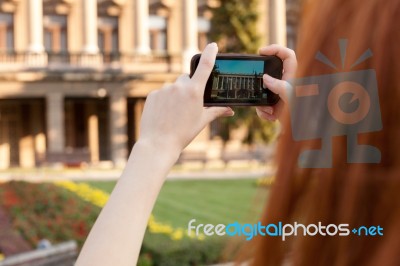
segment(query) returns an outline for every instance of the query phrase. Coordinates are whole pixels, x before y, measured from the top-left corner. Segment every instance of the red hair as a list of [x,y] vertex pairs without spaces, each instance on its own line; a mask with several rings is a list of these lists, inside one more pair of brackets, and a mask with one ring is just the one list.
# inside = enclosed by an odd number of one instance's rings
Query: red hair
[[[376,146],[381,151],[381,162],[377,164],[355,164],[347,163],[347,146],[346,137],[333,137],[333,168],[325,169],[298,168],[298,159],[300,152],[305,149],[321,147],[320,140],[295,142],[289,129],[280,138],[277,157],[278,168],[275,183],[272,188],[262,219],[263,224],[282,222],[292,224],[296,221],[305,224],[336,224],[345,223],[351,226],[364,226],[379,225],[384,228],[384,235],[379,237],[365,236],[303,236],[291,237],[284,241],[277,237],[257,237],[253,265],[282,265],[287,260],[293,265],[400,265],[400,107],[400,0],[370,0],[366,1],[352,0],[335,0],[323,1],[314,0],[305,2],[301,26],[298,33],[299,39],[297,54],[299,65],[297,77],[305,77],[333,73],[332,68],[316,60],[315,56],[319,50],[336,65],[341,66],[338,39],[348,39],[346,59],[343,71],[347,71],[360,55],[369,48],[373,52],[373,56],[351,70],[375,69],[376,75],[383,129],[377,132],[358,134],[358,143]],[[312,106],[305,106],[296,119],[303,121],[309,119],[308,113],[319,111]],[[290,129],[289,113],[283,123],[283,128]],[[320,125],[327,133],[330,124],[324,123]]]

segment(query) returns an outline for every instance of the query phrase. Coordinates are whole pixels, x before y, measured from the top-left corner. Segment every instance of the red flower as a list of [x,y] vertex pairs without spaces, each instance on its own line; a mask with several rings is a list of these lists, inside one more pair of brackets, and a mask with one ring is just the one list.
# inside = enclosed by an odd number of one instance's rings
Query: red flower
[[10,190],[6,189],[3,194],[3,205],[7,208],[8,208],[12,206],[20,203],[20,199],[17,196],[13,190]]

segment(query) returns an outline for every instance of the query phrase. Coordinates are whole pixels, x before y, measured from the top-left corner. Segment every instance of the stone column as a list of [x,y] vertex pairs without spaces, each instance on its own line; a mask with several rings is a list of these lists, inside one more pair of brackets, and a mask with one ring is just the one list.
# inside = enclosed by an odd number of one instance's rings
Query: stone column
[[286,46],[286,36],[287,32],[286,27],[286,1],[284,0],[270,0],[270,24],[269,22],[270,28],[270,43],[274,43]]
[[119,16],[118,26],[119,50],[124,54],[129,54],[134,50],[135,44],[134,39],[135,41],[134,30],[131,29],[135,23],[135,16],[134,14],[135,8],[134,6],[135,4],[133,0],[129,0],[124,3],[122,7],[123,11]]
[[35,158],[34,127],[33,129],[34,124],[38,123],[40,121],[33,120],[34,116],[33,115],[34,103],[29,104],[21,104],[20,109],[21,114],[19,115],[25,120],[20,127],[21,133],[19,140],[19,162],[21,167],[26,168],[33,168],[35,165]]
[[33,168],[35,165],[35,155],[34,144],[34,140],[33,135],[29,134],[21,137],[19,141],[19,156],[20,166],[23,168]]
[[182,47],[183,43],[182,39],[183,31],[178,29],[182,29],[183,20],[182,19],[183,16],[182,11],[183,10],[182,5],[182,1],[173,1],[173,3],[169,8],[169,14],[167,20],[167,49],[168,53],[173,55],[182,53]]
[[121,93],[115,93],[110,95],[110,126],[111,148],[111,158],[113,162],[116,167],[123,167],[127,161],[128,153],[127,148],[128,144],[127,143],[128,139],[127,134],[127,101],[126,96]]
[[197,4],[197,0],[184,0],[182,4],[183,4],[183,24],[182,22],[183,30],[183,49],[182,68],[182,72],[189,73],[190,69],[190,63],[191,59],[194,54],[198,53],[198,29],[197,20],[198,16],[197,11],[198,7]]
[[64,152],[65,141],[64,118],[64,98],[62,93],[54,92],[47,93],[46,104],[47,107],[46,112],[47,127],[48,149],[48,153],[60,153]]
[[142,113],[144,108],[145,100],[141,99],[139,99],[135,102],[134,107],[134,116],[135,126],[134,124],[135,130],[135,141],[137,141],[139,137],[140,133],[140,124]]
[[97,28],[97,0],[83,0],[83,29],[82,34],[83,32],[83,52],[89,54],[97,54],[99,51],[98,47],[97,34],[98,29]]
[[148,0],[136,0],[135,12],[136,22],[135,20],[136,30],[136,45],[135,49],[137,53],[142,54],[146,54],[150,53],[149,29],[149,4]]
[[65,109],[64,107],[65,113],[65,118],[66,124],[71,125],[66,127],[65,130],[66,139],[65,142],[65,148],[69,150],[74,149],[76,141],[75,138],[76,138],[75,134],[76,136],[75,130],[76,132],[75,126],[72,126],[73,125],[75,125],[75,106],[73,101],[65,101]]
[[[70,8],[67,17],[67,43],[68,51],[78,51],[78,52],[83,50],[83,42],[84,34],[80,33],[83,29],[84,26],[83,21],[84,17],[83,14],[83,10],[84,0],[75,0],[70,2]],[[80,29],[79,34],[77,34],[77,29]],[[72,62],[75,63],[77,62]]]
[[0,169],[7,169],[10,165],[10,151],[9,134],[8,123],[9,125],[8,117],[7,119],[6,115],[2,115],[2,116],[0,120]]
[[29,0],[28,9],[28,27],[29,29],[28,34],[29,38],[28,51],[31,53],[44,53],[43,36],[43,5],[42,0]]
[[32,116],[32,121],[34,121],[31,126],[32,126],[32,132],[34,137],[34,141],[35,153],[37,162],[43,161],[45,157],[46,149],[46,139],[44,131],[43,111],[43,107],[42,104],[33,104],[31,108]]
[[87,104],[87,109],[88,119],[87,124],[88,122],[88,142],[91,160],[91,163],[98,163],[99,161],[99,127],[98,116],[96,108],[96,102],[90,101]]
[[44,67],[47,63],[47,55],[44,50],[43,39],[43,5],[42,0],[29,0],[27,5],[28,11],[28,19],[26,20],[28,24],[27,26],[28,30],[28,42],[27,53],[25,59],[26,65],[36,67]]

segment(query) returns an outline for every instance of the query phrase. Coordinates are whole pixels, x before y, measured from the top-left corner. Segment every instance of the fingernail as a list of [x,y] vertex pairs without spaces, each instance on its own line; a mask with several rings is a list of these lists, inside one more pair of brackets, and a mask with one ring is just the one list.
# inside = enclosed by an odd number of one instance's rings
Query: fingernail
[[217,47],[217,43],[215,42],[213,42],[208,45],[213,46]]
[[271,107],[267,107],[263,110],[265,110],[265,112],[271,115],[273,114],[273,108]]
[[224,113],[225,113],[225,115],[233,116],[234,115],[234,111],[232,109],[228,108],[227,107],[227,111],[226,109]]
[[265,83],[271,84],[274,80],[275,79],[267,74],[264,74],[263,77]]

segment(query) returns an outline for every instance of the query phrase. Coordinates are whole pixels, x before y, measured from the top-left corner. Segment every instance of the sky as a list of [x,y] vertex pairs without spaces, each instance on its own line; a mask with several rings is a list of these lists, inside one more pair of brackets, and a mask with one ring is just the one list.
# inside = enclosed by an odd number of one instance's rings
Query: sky
[[216,63],[221,73],[232,73],[237,74],[241,73],[246,74],[254,74],[254,72],[258,73],[262,72],[263,74],[264,70],[264,61],[248,60],[217,60]]

